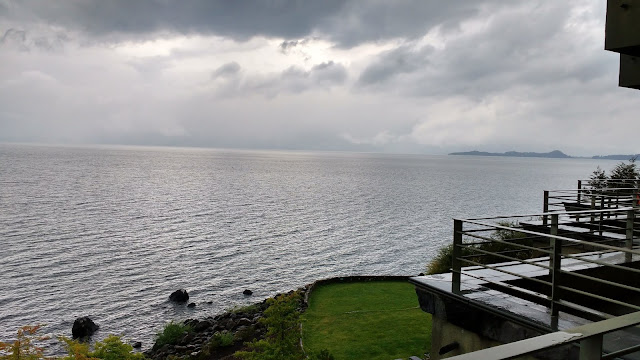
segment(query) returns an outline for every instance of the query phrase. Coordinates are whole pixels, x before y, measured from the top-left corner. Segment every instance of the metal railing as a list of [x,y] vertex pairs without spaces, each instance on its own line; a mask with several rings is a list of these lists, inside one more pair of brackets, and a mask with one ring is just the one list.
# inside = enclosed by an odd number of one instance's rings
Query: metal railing
[[580,348],[579,359],[584,360],[614,359],[640,350],[640,345],[635,346],[603,355],[603,335],[640,324],[640,312],[635,312],[630,314],[589,324],[564,331],[555,332],[498,346],[447,358],[453,360],[505,360],[518,358],[529,355],[534,355],[538,352],[573,343],[578,343]]
[[[612,320],[601,324],[592,335],[568,339],[572,341],[580,340],[581,346],[590,350],[580,354],[580,359],[610,359],[640,350],[640,346],[634,346],[602,357],[602,334],[616,330],[620,322],[614,319],[628,319],[628,314],[633,313],[633,321],[628,326],[640,324],[640,266],[636,266],[640,259],[640,223],[635,221],[640,216],[638,207],[625,207],[594,210],[554,212],[538,214],[470,219],[455,219],[452,262],[452,293],[464,296],[466,281],[480,283],[482,287],[494,289],[548,307],[551,317],[551,328],[557,329],[559,312],[564,312],[593,321]],[[459,357],[459,359],[508,359],[530,353],[516,351],[513,356],[497,357],[495,347],[484,358],[475,352],[473,357]],[[522,346],[527,349],[543,350],[559,344],[547,341],[542,338]],[[540,219],[546,216],[550,220],[548,224],[541,225]],[[583,227],[582,218],[589,219],[589,227]],[[507,348],[506,355],[518,346]],[[550,339],[559,333],[548,334]]]
[[[473,219],[455,219],[452,264],[452,292],[461,294],[463,276],[485,282],[498,289],[506,290],[510,293],[549,307],[552,316],[557,316],[560,310],[578,314],[589,319],[603,319],[634,311],[640,311],[640,284],[630,285],[616,279],[612,280],[592,273],[573,271],[577,268],[585,269],[608,268],[622,274],[618,278],[628,280],[640,276],[640,270],[629,266],[634,260],[640,260],[640,229],[637,223],[635,229],[636,208],[628,208],[546,213],[541,214]],[[594,219],[592,228],[577,227],[576,215]],[[546,215],[551,219],[548,226],[541,225],[533,220]],[[515,270],[515,265],[527,265],[527,276],[519,270]],[[597,284],[601,291],[592,291],[589,285]],[[624,296],[609,296],[613,293],[620,293]]]
[[[640,207],[640,190],[636,187],[624,187],[592,188],[588,187],[579,189],[545,190],[543,197],[543,213],[551,212],[555,212],[608,209],[617,209],[631,206]],[[547,225],[548,216],[543,216],[543,222]]]
[[578,189],[588,189],[611,188],[636,188],[636,189],[640,187],[640,179],[632,178],[626,179],[577,179]]
[[576,199],[578,203],[582,203],[582,195],[585,194],[599,194],[598,193],[606,195],[607,192],[615,194],[620,193],[627,194],[628,190],[635,191],[636,195],[640,188],[640,179],[632,178],[626,179],[581,179],[577,180]]

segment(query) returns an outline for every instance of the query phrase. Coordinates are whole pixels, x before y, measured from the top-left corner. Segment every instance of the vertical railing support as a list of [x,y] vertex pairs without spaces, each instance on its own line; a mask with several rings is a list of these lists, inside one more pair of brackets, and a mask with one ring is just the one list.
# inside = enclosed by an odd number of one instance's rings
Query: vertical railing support
[[[595,196],[592,195],[591,198],[591,210],[595,210],[596,206],[596,200]],[[595,222],[595,216],[592,212],[591,217],[591,224],[594,224]]]
[[[559,282],[561,265],[562,247],[562,241],[554,237],[550,237],[550,243],[552,252],[550,258],[550,276],[552,281],[551,302],[551,316],[557,317],[559,312],[559,305],[556,303],[559,299]],[[558,214],[551,214],[551,222],[550,235],[556,236],[558,233]]]
[[548,190],[544,190],[543,203],[543,213],[544,213],[542,221],[543,221],[543,225],[547,225],[548,221],[548,215],[545,214],[548,213],[549,209],[549,192]]
[[580,347],[579,360],[601,360],[602,356],[602,344],[603,338],[602,334],[598,334],[587,338],[580,341]]
[[[635,211],[632,209],[627,211],[626,232],[626,237],[625,246],[628,250],[633,248],[634,221],[635,217]],[[632,253],[625,253],[625,262],[632,262]]]
[[461,249],[462,241],[462,220],[454,219],[453,249],[452,254],[452,292],[455,294],[461,294],[461,266],[462,262],[460,259],[462,255],[462,247]]
[[577,202],[579,206],[581,202],[581,197],[582,181],[580,180],[578,180]]
[[598,226],[599,232],[599,236],[601,236],[603,235],[603,231],[602,229],[604,217],[604,212],[602,212],[603,209],[604,211],[604,196],[600,196],[600,210],[601,210],[599,217],[599,222]]

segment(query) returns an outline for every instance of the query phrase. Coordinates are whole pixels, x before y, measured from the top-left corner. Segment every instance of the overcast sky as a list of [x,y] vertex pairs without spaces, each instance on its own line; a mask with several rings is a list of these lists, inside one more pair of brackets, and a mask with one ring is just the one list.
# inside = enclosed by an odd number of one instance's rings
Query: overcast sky
[[463,150],[507,151],[547,151],[558,149],[572,155],[623,154],[638,153],[640,92],[618,87],[618,55],[604,50],[605,0],[548,1],[334,0],[315,1],[277,0],[184,0],[70,0],[66,1],[0,0],[0,142],[135,144],[248,148],[372,151],[438,154]]

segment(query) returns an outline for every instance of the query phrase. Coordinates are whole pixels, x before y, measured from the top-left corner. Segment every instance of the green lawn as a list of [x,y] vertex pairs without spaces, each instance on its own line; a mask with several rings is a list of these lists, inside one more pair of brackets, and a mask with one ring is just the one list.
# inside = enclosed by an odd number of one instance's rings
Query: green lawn
[[303,315],[303,341],[306,352],[327,349],[334,355],[336,360],[347,359],[386,359],[407,358],[412,355],[422,356],[430,347],[431,316],[419,309],[417,297],[413,286],[404,281],[373,281],[369,282],[341,283],[317,286],[309,298],[309,307]]

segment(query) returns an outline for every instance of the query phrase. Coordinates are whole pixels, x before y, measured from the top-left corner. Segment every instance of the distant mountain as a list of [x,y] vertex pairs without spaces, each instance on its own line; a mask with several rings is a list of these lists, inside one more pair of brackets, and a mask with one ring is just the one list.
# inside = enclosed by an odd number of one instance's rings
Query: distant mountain
[[476,151],[462,152],[457,152],[451,153],[448,155],[460,155],[483,156],[498,156],[521,157],[530,157],[553,158],[571,158],[571,156],[567,155],[562,152],[558,150],[555,150],[550,152],[545,153],[529,152],[522,152],[510,151],[502,153],[496,153]]
[[640,154],[637,154],[633,155],[615,155],[595,156],[591,157],[594,159],[599,159],[616,160],[620,160],[625,161],[629,160],[634,157],[640,159]]

